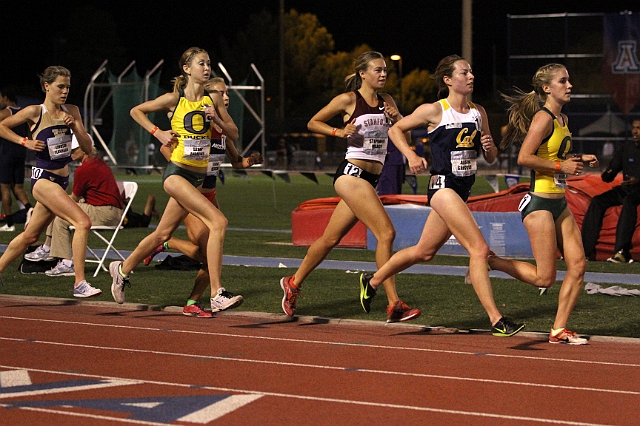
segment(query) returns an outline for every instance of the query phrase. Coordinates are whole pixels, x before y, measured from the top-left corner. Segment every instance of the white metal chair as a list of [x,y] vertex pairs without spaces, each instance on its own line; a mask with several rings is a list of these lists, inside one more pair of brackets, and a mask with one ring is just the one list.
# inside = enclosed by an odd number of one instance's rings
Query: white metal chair
[[[129,210],[138,188],[138,183],[129,181],[118,181],[118,187],[124,195],[125,203],[122,216],[118,225],[116,226],[94,225],[90,228],[93,233],[106,244],[102,257],[93,249],[87,245],[87,250],[93,255],[94,259],[87,258],[84,263],[97,263],[98,265],[93,275],[95,277],[101,269],[108,271],[104,264],[111,249],[124,261],[124,257],[114,245],[115,238],[120,230],[124,228],[123,223],[127,213]],[[113,231],[108,240],[102,233],[106,233],[106,231]],[[72,226],[69,228],[74,231],[75,227]]]

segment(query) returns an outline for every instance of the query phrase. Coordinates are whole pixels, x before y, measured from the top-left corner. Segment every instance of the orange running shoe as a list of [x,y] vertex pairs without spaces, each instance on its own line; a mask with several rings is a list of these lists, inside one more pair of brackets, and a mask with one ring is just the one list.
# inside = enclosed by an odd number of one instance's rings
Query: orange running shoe
[[294,317],[296,310],[296,304],[297,298],[300,293],[300,289],[294,286],[294,275],[287,277],[283,277],[280,281],[280,285],[284,293],[282,301],[282,308],[285,314],[290,317]]
[[192,316],[200,318],[211,318],[213,315],[209,312],[208,312],[203,309],[197,304],[198,303],[187,306],[185,305],[183,308],[183,315],[190,316]]
[[400,322],[412,320],[418,318],[421,314],[421,310],[414,308],[410,308],[407,304],[400,300],[399,300],[392,306],[387,306],[387,323]]
[[549,337],[549,343],[557,344],[562,343],[562,344],[577,345],[583,345],[588,344],[588,339],[579,337],[576,333],[565,328],[560,328],[562,329],[554,330],[552,328]]

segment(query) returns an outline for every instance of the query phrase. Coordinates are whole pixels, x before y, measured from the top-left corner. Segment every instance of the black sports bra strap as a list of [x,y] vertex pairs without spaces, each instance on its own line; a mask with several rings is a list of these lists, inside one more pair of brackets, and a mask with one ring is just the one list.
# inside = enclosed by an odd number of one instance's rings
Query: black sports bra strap
[[542,106],[541,109],[542,110],[548,113],[552,118],[554,121],[556,118],[556,117],[549,109],[544,106]]

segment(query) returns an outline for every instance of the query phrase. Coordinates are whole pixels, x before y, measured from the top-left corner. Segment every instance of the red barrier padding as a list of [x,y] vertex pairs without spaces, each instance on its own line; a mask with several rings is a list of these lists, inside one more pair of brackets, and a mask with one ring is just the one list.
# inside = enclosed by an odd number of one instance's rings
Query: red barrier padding
[[[336,196],[309,200],[302,203],[292,213],[292,224],[293,244],[297,246],[308,246],[321,236],[340,198]],[[569,178],[566,194],[567,201],[578,225],[581,229],[583,219],[592,197],[604,192],[619,184],[623,178],[619,174],[612,183],[604,183],[598,174],[587,174],[587,175]],[[469,197],[468,206],[471,211],[506,212],[517,211],[519,203],[530,187],[527,182],[496,193]],[[596,250],[596,260],[605,260],[613,255],[616,228],[621,206],[609,208],[604,217],[601,231]],[[367,229],[359,222],[340,242],[339,247],[367,248]],[[408,204],[427,205],[427,195],[415,195],[398,194],[380,196],[383,205]],[[640,214],[632,242],[631,255],[634,261],[640,261]]]
[[[297,209],[292,212],[292,241],[294,246],[309,246],[320,237],[323,233],[335,208],[337,200],[335,204],[328,203],[321,207],[321,204],[310,203],[317,206],[310,209]],[[360,222],[357,223],[342,239],[337,247],[352,248],[367,248],[367,228]],[[335,198],[339,201],[339,197]]]

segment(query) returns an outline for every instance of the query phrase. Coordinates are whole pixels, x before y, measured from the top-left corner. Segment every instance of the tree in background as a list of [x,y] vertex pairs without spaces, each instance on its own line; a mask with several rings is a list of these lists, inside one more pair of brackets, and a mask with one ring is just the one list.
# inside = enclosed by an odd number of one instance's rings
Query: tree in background
[[436,101],[435,84],[431,74],[425,70],[415,69],[403,77],[402,82],[402,106],[401,111],[403,115],[407,115],[412,112],[415,108],[424,103],[428,103]]

